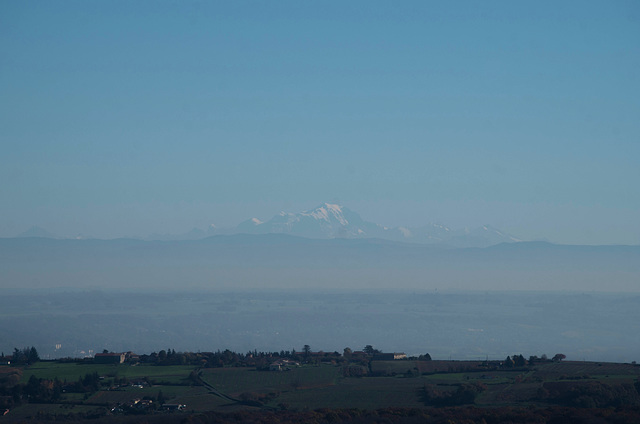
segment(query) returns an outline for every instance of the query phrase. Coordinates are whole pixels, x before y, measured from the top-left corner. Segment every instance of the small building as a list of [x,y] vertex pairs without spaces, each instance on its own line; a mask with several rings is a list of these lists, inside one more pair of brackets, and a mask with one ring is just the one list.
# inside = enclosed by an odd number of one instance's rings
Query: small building
[[391,360],[397,360],[406,359],[407,355],[406,354],[401,352],[399,353],[395,352],[397,353],[378,353],[374,354],[372,360],[382,361]]
[[270,364],[269,369],[271,371],[286,371],[290,370],[292,366],[299,366],[299,363],[286,359],[281,359],[283,360],[278,360]]
[[101,364],[122,364],[125,360],[125,353],[99,353],[94,355],[94,363]]
[[283,364],[279,362],[275,362],[270,364],[269,369],[271,371],[283,371]]
[[125,357],[125,361],[131,363],[137,363],[141,360],[140,359],[139,355],[134,353],[130,351],[129,351],[125,353],[124,352]]
[[152,408],[153,404],[153,400],[148,399],[144,399],[135,404],[138,409],[148,409]]

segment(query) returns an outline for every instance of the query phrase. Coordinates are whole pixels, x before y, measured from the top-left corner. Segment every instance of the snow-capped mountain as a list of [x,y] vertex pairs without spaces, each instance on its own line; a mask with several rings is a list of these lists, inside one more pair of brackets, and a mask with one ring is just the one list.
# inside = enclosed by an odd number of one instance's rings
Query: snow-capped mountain
[[352,238],[377,237],[385,231],[381,226],[365,221],[356,213],[346,208],[336,204],[324,203],[316,208],[298,213],[281,212],[268,221],[263,222],[256,218],[245,221],[237,227],[238,231],[252,234],[283,233],[297,235],[310,238]]
[[265,221],[257,218],[246,220],[234,228],[217,228],[214,224],[205,230],[195,228],[186,233],[177,235],[165,234],[154,234],[146,238],[152,240],[193,240],[218,235],[249,234],[286,234],[317,239],[329,239],[344,238],[348,239],[373,238],[402,242],[437,245],[445,247],[486,247],[501,243],[522,241],[514,237],[488,225],[478,228],[455,230],[441,224],[433,223],[418,227],[385,227],[375,223],[363,220],[359,214],[341,205],[330,203],[323,203],[315,208],[297,213],[281,212],[270,219]]
[[441,224],[431,224],[417,228],[401,227],[388,228],[377,224],[363,220],[357,213],[337,204],[324,203],[313,209],[297,213],[282,212],[269,220],[264,222],[256,218],[245,221],[236,228],[236,232],[252,234],[282,233],[311,238],[380,238],[389,240],[429,244],[437,244],[455,247],[485,247],[504,242],[514,242],[519,240],[492,227],[486,226],[475,229],[467,229],[455,231]]

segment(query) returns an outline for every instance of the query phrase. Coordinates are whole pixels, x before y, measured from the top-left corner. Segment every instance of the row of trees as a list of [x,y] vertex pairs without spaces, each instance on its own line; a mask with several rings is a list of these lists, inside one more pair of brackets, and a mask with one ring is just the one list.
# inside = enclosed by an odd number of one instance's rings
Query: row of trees
[[19,405],[25,402],[40,403],[47,403],[59,401],[63,388],[63,383],[57,379],[52,380],[44,379],[39,379],[32,375],[27,383],[4,384],[0,385],[0,397],[3,401],[3,407],[10,408],[16,405]]
[[[194,365],[204,367],[243,366],[254,366],[259,368],[268,367],[271,362],[280,359],[287,359],[300,362],[321,362],[326,361],[340,363],[349,362],[354,354],[350,348],[345,348],[342,355],[338,352],[312,352],[310,345],[305,345],[299,353],[295,349],[276,352],[260,352],[256,350],[245,353],[239,353],[228,350],[212,352],[177,352],[173,349],[163,350],[146,355],[139,355],[140,362],[158,365]],[[363,349],[366,355],[373,356],[381,351],[374,349],[370,344]],[[419,356],[419,360],[431,360],[430,354]]]
[[0,357],[0,361],[5,362],[10,362],[17,365],[25,365],[32,364],[39,361],[40,359],[39,355],[35,347],[26,347],[22,349],[14,348],[14,351],[12,355],[6,356],[3,351]]
[[[159,365],[195,365],[207,367],[236,366],[264,366],[277,359],[289,359],[297,361],[309,361],[312,353],[309,345],[304,345],[302,352],[298,353],[293,348],[291,351],[267,352],[250,351],[245,354],[238,353],[228,350],[213,352],[196,353],[188,352],[177,352],[173,349],[162,350],[158,352],[154,352],[149,355],[141,355],[139,361]],[[5,356],[3,352],[0,361],[10,361],[17,365],[24,365],[33,364],[41,359],[35,347],[26,347],[22,349],[15,348],[12,356]],[[550,360],[544,354],[540,357],[530,356],[528,361],[520,354],[507,357],[503,363],[505,368],[520,367]],[[368,357],[382,352],[371,345],[366,345],[362,350]],[[343,350],[342,361],[350,360],[354,352],[348,347]],[[555,362],[560,362],[566,358],[565,354],[557,353],[551,360]],[[419,356],[417,360],[431,360],[431,356],[427,353]],[[335,358],[331,360],[339,359],[341,355],[337,352],[324,354]]]
[[167,365],[193,365],[203,367],[246,366],[255,366],[259,367],[270,363],[278,359],[289,359],[301,361],[305,357],[303,353],[298,353],[294,350],[290,351],[270,352],[259,352],[256,350],[245,353],[240,353],[232,351],[228,349],[222,351],[210,352],[176,352],[173,348],[152,353],[148,355],[140,355],[138,360],[142,363],[148,363],[162,366]]
[[523,367],[529,365],[533,365],[537,363],[551,361],[556,362],[560,362],[565,359],[566,359],[566,355],[559,353],[558,352],[550,361],[547,356],[543,354],[540,358],[536,356],[530,356],[528,361],[524,358],[522,354],[518,355],[508,356],[503,363],[503,367],[508,368],[514,368]]
[[88,373],[81,377],[76,381],[70,382],[56,378],[52,379],[36,378],[33,374],[26,383],[20,383],[20,372],[15,374],[17,378],[6,378],[0,379],[0,398],[3,402],[0,407],[4,407],[9,408],[26,402],[31,403],[54,403],[60,400],[62,392],[75,393],[83,393],[88,394],[96,392],[100,389],[102,382],[100,377],[97,372]]

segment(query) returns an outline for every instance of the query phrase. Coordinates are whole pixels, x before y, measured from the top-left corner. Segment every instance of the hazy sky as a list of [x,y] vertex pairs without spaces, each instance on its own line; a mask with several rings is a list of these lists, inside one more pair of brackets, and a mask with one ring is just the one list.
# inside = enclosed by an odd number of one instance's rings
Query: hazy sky
[[345,2],[265,1],[2,1],[0,7],[0,236],[11,237],[36,224],[64,237],[82,234],[103,237],[183,232],[210,224],[229,227],[253,216],[266,220],[282,209],[296,213],[326,201],[339,202],[372,221],[389,226],[438,222],[457,228],[488,223],[527,239],[545,238],[559,243],[640,243],[640,5],[637,1]]

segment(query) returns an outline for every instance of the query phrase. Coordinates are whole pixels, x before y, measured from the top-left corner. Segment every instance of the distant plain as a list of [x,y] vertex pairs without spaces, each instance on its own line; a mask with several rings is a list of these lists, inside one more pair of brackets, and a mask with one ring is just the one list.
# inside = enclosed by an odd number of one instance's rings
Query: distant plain
[[385,291],[375,290],[339,291],[246,290],[242,291],[80,291],[19,291],[13,290],[0,297],[0,349],[9,355],[15,347],[35,346],[43,358],[87,356],[104,350],[148,353],[170,348],[180,351],[212,351],[228,349],[240,352],[259,351],[301,350],[306,343],[315,351],[341,352],[346,346],[358,351],[368,344],[387,352],[401,351],[411,355],[430,353],[434,359],[502,359],[512,354],[535,355],[563,353],[571,360],[630,362],[640,359],[640,309],[640,295],[634,294],[480,291],[454,292]]

